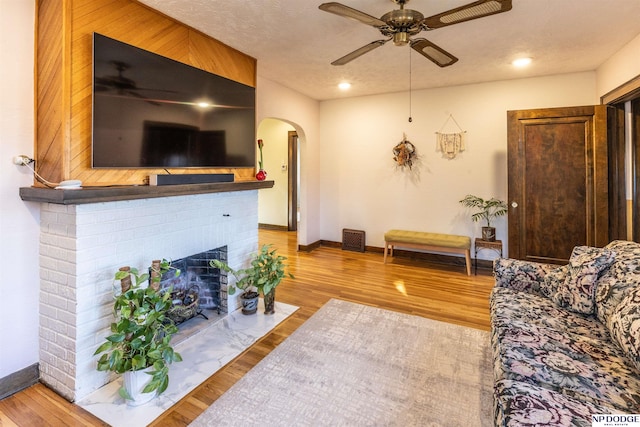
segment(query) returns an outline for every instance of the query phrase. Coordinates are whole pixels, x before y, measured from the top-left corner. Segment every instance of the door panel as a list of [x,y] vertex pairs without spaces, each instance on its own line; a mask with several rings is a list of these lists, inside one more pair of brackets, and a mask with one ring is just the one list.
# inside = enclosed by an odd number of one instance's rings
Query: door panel
[[[576,215],[587,212],[587,196],[585,187],[587,166],[584,150],[567,149],[567,146],[581,147],[584,139],[585,121],[562,123],[536,123],[536,121],[524,121],[525,136],[523,149],[526,162],[523,202],[520,206],[520,210],[525,212],[524,219],[525,245],[526,255],[534,255],[547,259],[561,258],[563,254],[571,253],[573,246],[586,243],[586,215]],[[561,168],[557,167],[558,162],[565,166]],[[562,233],[557,228],[561,227]]]
[[509,213],[509,257],[539,262],[566,263],[574,246],[579,245],[601,246],[608,243],[608,204],[606,106],[589,106],[547,109],[508,111],[508,117]]

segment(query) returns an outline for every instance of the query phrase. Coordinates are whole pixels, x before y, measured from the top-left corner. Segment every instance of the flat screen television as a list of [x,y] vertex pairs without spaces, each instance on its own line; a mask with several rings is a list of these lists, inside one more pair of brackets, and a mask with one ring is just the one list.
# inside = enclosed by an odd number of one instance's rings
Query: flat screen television
[[187,168],[254,167],[256,147],[255,88],[193,67],[107,37],[94,32],[93,41],[93,110],[92,133],[92,168]]

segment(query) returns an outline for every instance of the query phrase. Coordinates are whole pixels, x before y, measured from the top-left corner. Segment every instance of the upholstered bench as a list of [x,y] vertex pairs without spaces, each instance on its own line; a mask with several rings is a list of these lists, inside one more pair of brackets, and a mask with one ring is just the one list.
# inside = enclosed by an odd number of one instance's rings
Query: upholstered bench
[[467,274],[471,276],[471,260],[470,256],[471,240],[469,237],[456,235],[402,230],[391,230],[385,233],[384,263],[386,263],[388,253],[393,257],[393,251],[395,246],[399,246],[404,248],[417,249],[428,251],[454,253],[464,254],[466,263]]

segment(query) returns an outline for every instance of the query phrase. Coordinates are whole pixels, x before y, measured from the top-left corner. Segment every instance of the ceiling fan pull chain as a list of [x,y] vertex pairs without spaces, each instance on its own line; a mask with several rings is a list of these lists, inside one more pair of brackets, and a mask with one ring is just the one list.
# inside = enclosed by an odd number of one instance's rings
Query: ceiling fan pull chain
[[412,81],[411,60],[411,50],[409,50],[409,115],[408,122],[411,123],[413,119],[412,118],[412,96],[411,92],[412,90]]

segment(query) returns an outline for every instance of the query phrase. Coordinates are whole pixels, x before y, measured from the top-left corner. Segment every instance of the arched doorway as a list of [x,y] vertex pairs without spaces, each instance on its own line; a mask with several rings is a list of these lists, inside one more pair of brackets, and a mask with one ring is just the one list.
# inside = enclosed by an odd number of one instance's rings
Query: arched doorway
[[297,231],[300,217],[299,211],[300,187],[300,160],[299,133],[295,125],[285,120],[274,118],[266,118],[259,123],[257,134],[258,139],[263,139],[263,166],[267,173],[267,179],[275,181],[273,188],[259,191],[258,216],[258,223],[261,228],[279,229],[290,231]]

